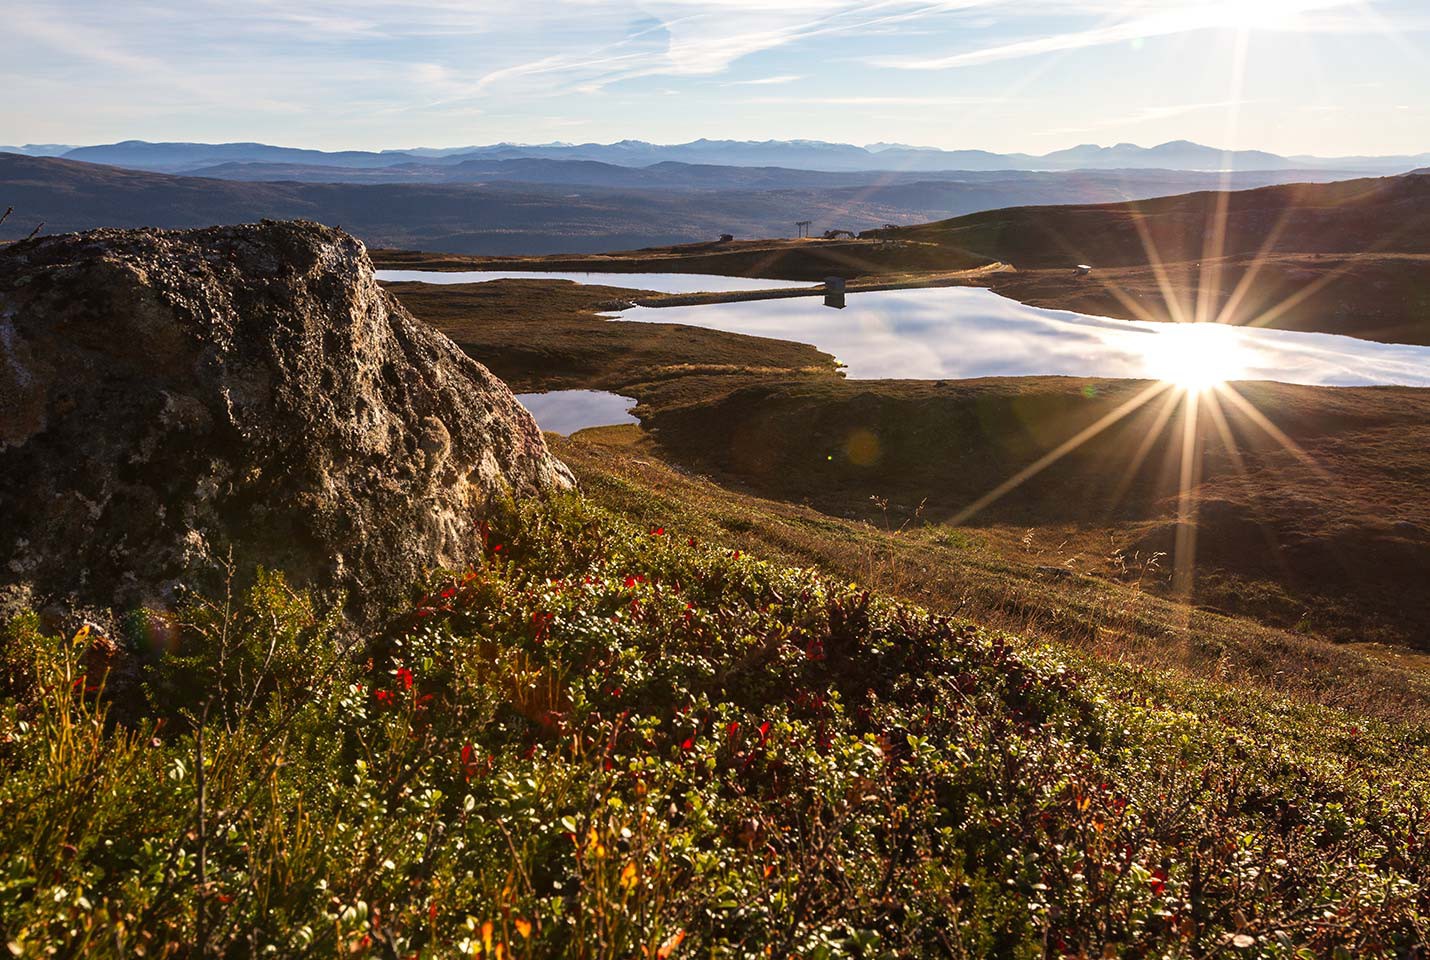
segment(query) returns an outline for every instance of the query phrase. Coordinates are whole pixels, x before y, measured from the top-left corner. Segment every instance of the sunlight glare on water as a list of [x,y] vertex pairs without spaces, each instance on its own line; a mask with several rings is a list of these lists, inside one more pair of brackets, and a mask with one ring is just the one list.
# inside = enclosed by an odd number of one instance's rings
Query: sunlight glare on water
[[1373,342],[1340,335],[1199,323],[1178,324],[1122,320],[1028,306],[981,288],[949,287],[850,294],[844,310],[827,309],[817,296],[662,308],[635,307],[615,316],[620,321],[681,324],[811,344],[847,364],[846,375],[852,379],[954,379],[1023,376],[1066,376],[1167,380],[1185,387],[1204,388],[1225,380],[1267,380],[1310,385],[1385,385],[1430,386],[1430,347]]
[[1206,390],[1224,382],[1246,378],[1248,353],[1244,343],[1244,332],[1239,328],[1225,324],[1203,323],[1166,324],[1155,336],[1146,338],[1145,359],[1148,376],[1171,383],[1188,390]]

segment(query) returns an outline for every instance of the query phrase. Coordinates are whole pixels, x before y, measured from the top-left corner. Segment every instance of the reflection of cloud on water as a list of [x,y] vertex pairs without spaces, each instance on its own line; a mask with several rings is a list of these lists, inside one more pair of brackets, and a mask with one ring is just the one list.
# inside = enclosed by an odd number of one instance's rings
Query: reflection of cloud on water
[[566,434],[590,427],[639,423],[638,419],[630,413],[637,400],[605,391],[585,390],[559,390],[545,393],[516,394],[517,398],[527,408],[543,431]]
[[[1222,326],[1165,324],[1120,320],[1027,306],[980,288],[953,287],[849,294],[846,310],[829,310],[816,297],[665,308],[635,308],[620,315],[623,320],[682,324],[811,344],[847,363],[849,378],[956,379],[992,376],[1053,375],[1122,378],[1158,378],[1168,355],[1175,357],[1185,344],[1188,350],[1218,360],[1222,351],[1235,350],[1234,377],[1322,385],[1398,384],[1430,387],[1430,348],[1365,341],[1338,335],[1237,327],[1233,336]],[[1182,343],[1150,344],[1148,337],[1176,336]],[[1199,343],[1193,329],[1207,329],[1207,341]]]

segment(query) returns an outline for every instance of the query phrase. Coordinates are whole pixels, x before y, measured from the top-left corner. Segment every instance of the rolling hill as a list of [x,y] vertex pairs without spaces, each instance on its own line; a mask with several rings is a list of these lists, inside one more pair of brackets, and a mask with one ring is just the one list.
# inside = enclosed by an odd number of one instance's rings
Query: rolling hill
[[16,214],[0,228],[0,240],[23,238],[41,220],[50,234],[102,226],[186,227],[274,218],[304,218],[342,226],[374,246],[479,254],[580,253],[707,240],[725,233],[749,237],[786,236],[797,220],[813,220],[816,232],[832,228],[863,230],[1015,205],[1117,200],[1209,186],[1222,181],[1220,175],[1171,172],[1012,173],[947,180],[894,176],[871,181],[851,175],[775,169],[665,165],[639,170],[607,164],[545,160],[481,161],[491,179],[452,183],[317,183],[269,180],[255,182],[153,173],[64,159],[0,154],[0,206],[13,206]]
[[988,257],[1031,268],[1067,266],[1082,262],[1100,266],[1135,266],[1158,260],[1169,263],[1198,260],[1205,256],[1284,252],[1309,253],[1360,253],[1379,252],[1430,253],[1430,176],[1361,179],[1330,184],[1297,184],[1229,192],[1200,192],[1118,204],[1035,206],[984,212],[940,222],[880,232],[882,236],[963,248]]

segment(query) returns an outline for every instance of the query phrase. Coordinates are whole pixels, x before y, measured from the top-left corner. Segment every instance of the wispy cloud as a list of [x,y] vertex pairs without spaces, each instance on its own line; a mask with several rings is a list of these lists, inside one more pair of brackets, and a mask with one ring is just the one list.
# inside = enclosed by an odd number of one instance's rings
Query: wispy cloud
[[1086,29],[1050,34],[1014,42],[997,44],[942,57],[888,56],[867,58],[865,62],[877,66],[908,70],[940,70],[971,66],[1216,28],[1273,29],[1300,29],[1302,16],[1313,12],[1359,4],[1360,0],[1217,0],[1209,3],[1183,4]]
[[964,96],[898,96],[853,95],[849,96],[769,97],[750,97],[740,102],[751,104],[845,105],[858,106],[893,105],[940,106],[978,105],[1005,102],[1005,98]]
[[792,74],[765,77],[753,79],[729,81],[722,85],[726,86],[761,86],[786,84],[804,79],[804,75]]
[[[0,0],[11,45],[3,68],[26,94],[0,105],[0,128],[34,141],[122,139],[254,139],[335,147],[541,139],[569,123],[594,139],[788,136],[933,141],[946,145],[1026,149],[1034,137],[1103,130],[1120,139],[1163,121],[1177,138],[1224,138],[1216,97],[1246,96],[1242,129],[1254,128],[1282,153],[1335,149],[1353,139],[1358,149],[1423,150],[1423,131],[1410,122],[1430,96],[1427,0],[1029,0],[241,0]],[[1209,80],[1207,73],[1128,53],[1128,41],[1242,27],[1249,31],[1297,31],[1305,42],[1252,44],[1257,61],[1243,89]],[[1368,109],[1309,112],[1301,104],[1340,104],[1356,83],[1379,83]],[[1003,71],[979,67],[1023,58],[1027,66],[1011,84]],[[1094,48],[1104,55],[1078,60],[1074,75],[1066,52]],[[1202,37],[1213,48],[1226,37]]]
[[195,74],[178,68],[165,58],[131,50],[110,31],[74,21],[46,10],[17,3],[6,15],[6,25],[13,35],[76,61],[108,67],[131,76],[142,77],[150,84],[167,86],[170,90],[179,92],[195,106],[225,105],[251,107],[257,104],[276,113],[291,112],[295,109],[280,98],[266,98],[251,91],[236,90],[203,74]]
[[[743,58],[800,42],[837,37],[862,36],[873,30],[946,13],[1001,3],[1007,0],[879,0],[869,3],[810,0],[665,0],[642,9],[658,23],[641,34],[661,34],[665,39],[664,49],[644,48],[638,53],[606,58],[585,53],[547,57],[492,72],[481,79],[483,88],[522,77],[539,76],[574,77],[574,89],[588,94],[620,82],[655,76],[691,77],[718,75]],[[627,46],[631,38],[625,38],[613,46]]]

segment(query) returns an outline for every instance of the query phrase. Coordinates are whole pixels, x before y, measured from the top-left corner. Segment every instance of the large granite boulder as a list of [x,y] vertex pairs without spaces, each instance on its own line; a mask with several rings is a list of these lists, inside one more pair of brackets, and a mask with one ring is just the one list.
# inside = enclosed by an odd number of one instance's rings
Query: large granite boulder
[[191,230],[100,230],[21,243],[0,251],[0,595],[0,607],[54,603],[114,610],[173,605],[183,585],[211,583],[216,564],[232,555],[239,570],[260,563],[320,589],[343,588],[359,618],[401,595],[427,567],[465,565],[477,556],[480,523],[495,499],[570,487],[571,475],[549,452],[533,419],[503,383],[437,331],[419,322],[377,285],[363,244],[339,231],[303,221]]

